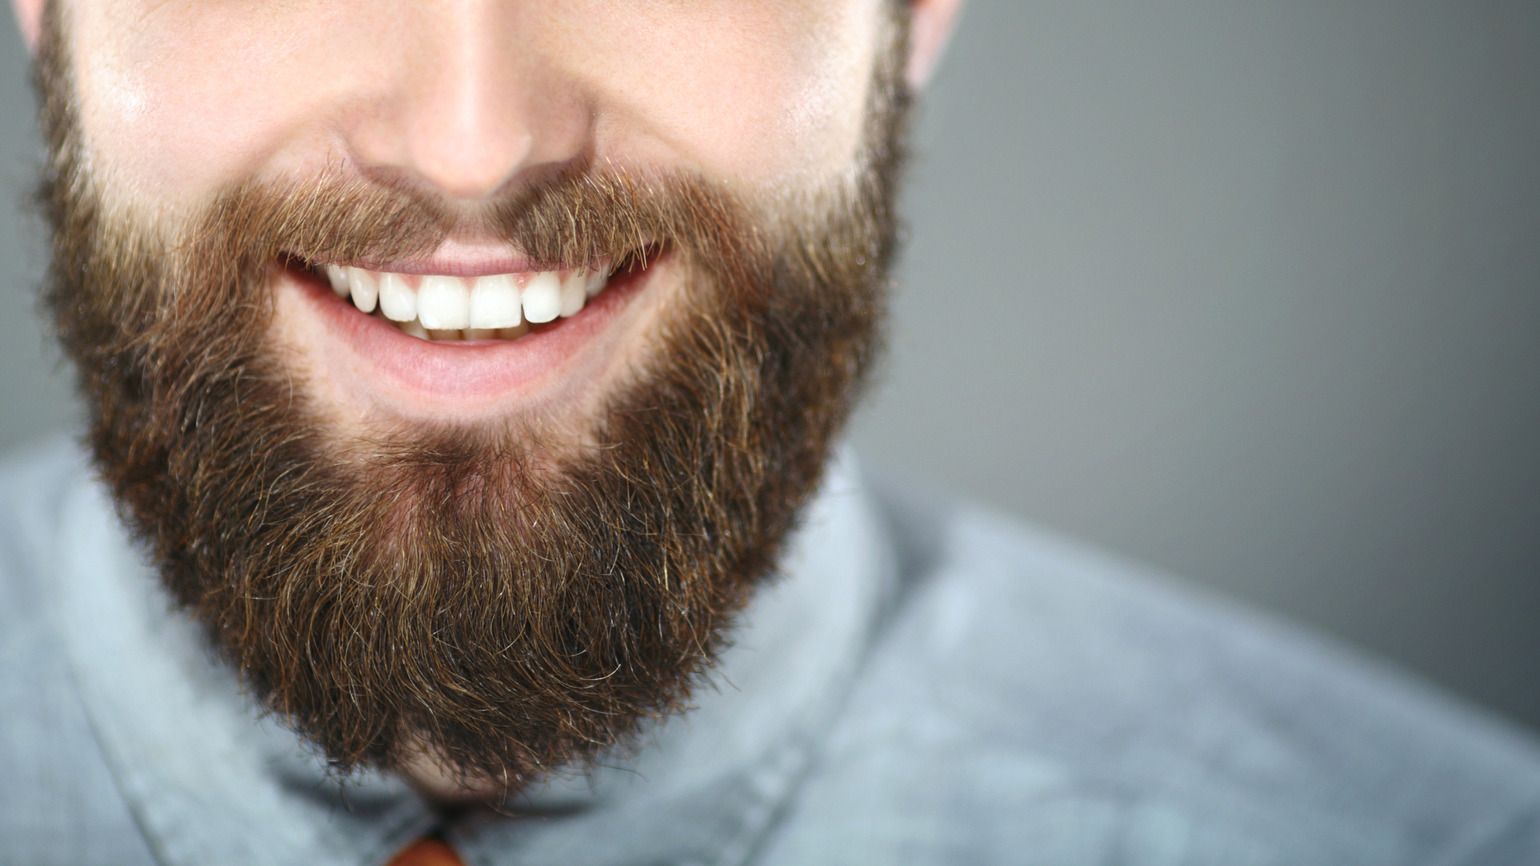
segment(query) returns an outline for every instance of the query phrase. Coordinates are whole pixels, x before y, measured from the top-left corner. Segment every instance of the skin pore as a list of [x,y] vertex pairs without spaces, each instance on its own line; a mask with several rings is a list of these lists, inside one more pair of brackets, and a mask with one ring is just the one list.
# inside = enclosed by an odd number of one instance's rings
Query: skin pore
[[[916,2],[899,18],[884,0],[651,0],[647,2],[102,0],[53,8],[17,0],[20,23],[39,58],[51,163],[43,195],[56,233],[49,299],[92,412],[95,460],[172,591],[259,696],[343,769],[370,764],[401,770],[436,791],[463,787],[509,792],[539,773],[623,742],[641,720],[678,710],[809,495],[874,352],[893,237],[891,202],[905,87],[930,68],[956,4]],[[383,262],[391,268],[549,270],[618,262],[612,299],[519,345],[437,346],[387,332],[349,342],[338,331],[374,325],[315,285],[319,266]],[[534,371],[471,393],[461,381],[477,357]],[[404,385],[376,355],[394,352],[431,368]]]

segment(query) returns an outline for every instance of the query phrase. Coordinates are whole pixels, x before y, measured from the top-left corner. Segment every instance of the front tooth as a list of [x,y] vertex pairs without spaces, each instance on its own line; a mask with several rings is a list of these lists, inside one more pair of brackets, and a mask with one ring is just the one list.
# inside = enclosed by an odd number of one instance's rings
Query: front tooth
[[543,323],[552,321],[558,317],[561,309],[561,282],[554,272],[541,272],[532,278],[522,292],[522,303],[524,318],[531,323]]
[[346,273],[348,282],[350,284],[352,301],[356,308],[365,314],[374,312],[379,292],[379,288],[374,276],[368,272],[358,268],[349,268]]
[[415,318],[410,320],[397,323],[397,327],[406,334],[425,340],[429,340],[429,334]]
[[417,293],[417,316],[424,327],[430,330],[458,330],[468,326],[469,290],[463,280],[454,277],[436,276],[424,276]]
[[340,297],[346,297],[349,293],[349,280],[347,270],[339,265],[325,265],[324,272],[335,293]]
[[560,317],[571,317],[583,309],[587,297],[586,292],[587,277],[583,270],[573,270],[561,286]]
[[417,301],[416,294],[407,285],[402,275],[387,273],[382,275],[378,285],[379,305],[382,313],[389,319],[399,322],[411,322],[417,318]]
[[470,293],[469,310],[469,327],[479,329],[492,329],[514,327],[521,322],[519,291],[514,279],[510,274],[484,276],[475,280]]

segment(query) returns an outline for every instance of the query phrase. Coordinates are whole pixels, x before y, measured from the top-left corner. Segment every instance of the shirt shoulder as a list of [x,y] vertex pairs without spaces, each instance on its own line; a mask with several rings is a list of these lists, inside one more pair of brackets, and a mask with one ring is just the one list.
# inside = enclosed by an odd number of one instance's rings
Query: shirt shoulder
[[45,440],[0,458],[0,573],[5,579],[0,584],[0,600],[6,602],[0,610],[12,611],[35,596],[37,574],[44,569],[51,546],[56,543],[62,521],[63,504],[68,491],[89,477],[83,455],[69,440],[61,437]]
[[69,864],[135,864],[152,862],[81,703],[53,601],[64,547],[72,542],[66,514],[72,500],[92,483],[85,456],[68,440],[60,437],[14,453],[0,460],[0,700],[4,721],[0,729],[0,843],[0,863]]
[[1540,750],[1526,734],[1336,643],[988,511],[877,485],[877,497],[895,549],[893,589],[860,683],[787,825],[777,850],[795,857],[848,849],[848,862],[1172,863],[1495,864],[1540,862]]

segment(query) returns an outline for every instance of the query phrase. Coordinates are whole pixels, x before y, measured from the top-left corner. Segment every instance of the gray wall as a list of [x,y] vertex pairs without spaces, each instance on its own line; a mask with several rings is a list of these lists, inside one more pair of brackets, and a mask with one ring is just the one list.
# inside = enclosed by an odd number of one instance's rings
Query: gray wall
[[[1540,717],[1540,223],[1540,3],[1403,0],[1117,3],[1100,0],[975,0],[924,115],[909,208],[913,230],[888,370],[856,433],[867,454],[886,464],[1343,637],[1533,726]],[[19,442],[71,418],[64,382],[29,310],[41,256],[38,227],[6,213],[0,255],[13,315],[0,319],[0,446]],[[24,196],[37,160],[20,42],[8,31],[2,45],[5,170],[0,183]]]

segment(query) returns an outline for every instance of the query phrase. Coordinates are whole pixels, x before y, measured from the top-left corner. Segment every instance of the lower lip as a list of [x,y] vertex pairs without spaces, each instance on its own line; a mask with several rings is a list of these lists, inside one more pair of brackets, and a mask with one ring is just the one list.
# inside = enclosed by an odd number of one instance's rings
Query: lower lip
[[576,315],[549,323],[514,340],[432,341],[410,336],[379,315],[364,314],[312,274],[284,268],[288,281],[299,288],[308,306],[323,319],[327,333],[338,335],[342,345],[367,366],[375,368],[398,395],[402,392],[429,402],[478,403],[530,394],[567,372],[589,348],[599,349],[621,313],[666,263],[666,253],[645,270],[617,276]]

